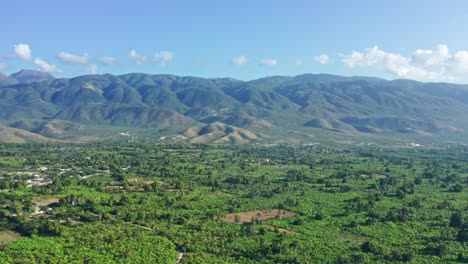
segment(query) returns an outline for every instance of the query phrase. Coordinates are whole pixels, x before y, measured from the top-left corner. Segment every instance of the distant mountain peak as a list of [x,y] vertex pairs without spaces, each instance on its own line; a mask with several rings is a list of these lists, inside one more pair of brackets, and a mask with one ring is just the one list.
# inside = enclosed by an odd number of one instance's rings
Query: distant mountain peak
[[17,84],[19,82],[16,79],[9,77],[6,75],[0,72],[0,86],[4,86]]
[[54,77],[50,73],[42,71],[27,69],[23,69],[15,73],[14,73],[11,75],[12,77],[20,75],[34,75],[43,76],[47,76]]
[[55,79],[55,77],[49,73],[35,70],[30,70],[24,69],[16,73],[10,75],[10,77],[15,79],[20,83],[29,83],[38,82]]

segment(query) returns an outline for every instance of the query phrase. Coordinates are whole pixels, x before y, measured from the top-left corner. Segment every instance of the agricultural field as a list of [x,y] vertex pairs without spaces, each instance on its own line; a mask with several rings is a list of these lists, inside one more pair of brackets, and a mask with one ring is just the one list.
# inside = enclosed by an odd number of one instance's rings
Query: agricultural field
[[0,232],[0,245],[5,245],[16,241],[20,239],[21,237],[21,235],[15,232],[9,230],[5,230]]
[[146,142],[118,142],[114,141],[82,144],[0,144],[0,263],[379,263],[468,263],[468,148],[461,146],[430,148],[337,147],[316,145],[256,145],[166,144]]

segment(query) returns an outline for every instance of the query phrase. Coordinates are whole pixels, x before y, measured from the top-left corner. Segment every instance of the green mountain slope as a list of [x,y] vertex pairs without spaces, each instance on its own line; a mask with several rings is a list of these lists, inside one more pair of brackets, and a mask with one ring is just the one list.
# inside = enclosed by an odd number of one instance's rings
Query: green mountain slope
[[463,133],[468,130],[468,86],[444,83],[425,83],[408,80],[389,81],[370,77],[345,77],[323,74],[305,74],[293,77],[287,76],[274,76],[246,82],[227,78],[217,79],[134,73],[117,76],[108,74],[56,79],[50,76],[29,71],[23,71],[10,77],[0,76],[0,81],[12,77],[16,82],[0,82],[0,122],[11,124],[26,120],[62,120],[90,126],[103,125],[165,129],[170,128],[185,129],[200,123],[220,122],[231,126],[275,133],[279,131],[299,131],[306,134],[308,129],[320,129],[344,133],[378,134],[383,133],[406,134],[410,133],[417,134]]

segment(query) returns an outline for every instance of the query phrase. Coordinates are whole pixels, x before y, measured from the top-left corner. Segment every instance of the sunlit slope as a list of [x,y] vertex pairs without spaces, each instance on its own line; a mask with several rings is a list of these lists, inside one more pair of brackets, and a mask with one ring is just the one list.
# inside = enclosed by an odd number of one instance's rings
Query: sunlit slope
[[[425,83],[407,80],[390,81],[367,77],[345,77],[322,74],[306,74],[293,77],[283,76],[274,76],[251,81],[243,81],[227,78],[218,79],[134,73],[117,76],[108,74],[100,75],[88,75],[71,78],[56,79],[29,71],[35,79],[31,77],[25,78],[28,82],[11,83],[11,77],[2,76],[3,82],[0,86],[0,119],[3,123],[12,124],[26,120],[61,120],[89,126],[102,125],[126,127],[166,129],[178,128],[182,131],[198,124],[208,124],[219,122],[244,129],[269,132],[276,131],[292,131],[312,128],[344,133],[378,134],[385,133],[422,135],[464,133],[468,126],[468,89],[466,85],[442,83]],[[51,131],[54,135],[53,129],[40,130],[34,127],[27,131]],[[236,135],[228,140],[233,141],[244,136]]]

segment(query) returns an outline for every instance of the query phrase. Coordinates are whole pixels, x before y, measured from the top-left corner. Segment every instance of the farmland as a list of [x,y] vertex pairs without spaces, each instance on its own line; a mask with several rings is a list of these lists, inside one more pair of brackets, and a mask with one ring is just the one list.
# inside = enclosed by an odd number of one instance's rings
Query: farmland
[[[378,262],[441,263],[462,263],[467,261],[468,223],[468,148],[461,146],[427,148],[337,147],[317,145],[258,145],[254,146],[165,144],[146,142],[98,142],[86,144],[0,144],[0,215],[1,241],[0,262],[29,263],[52,261],[58,263],[71,262],[105,263],[128,262],[174,263],[181,256],[180,263],[374,263]],[[3,239],[5,233],[21,235],[23,239]],[[35,179],[42,184],[29,184]]]

